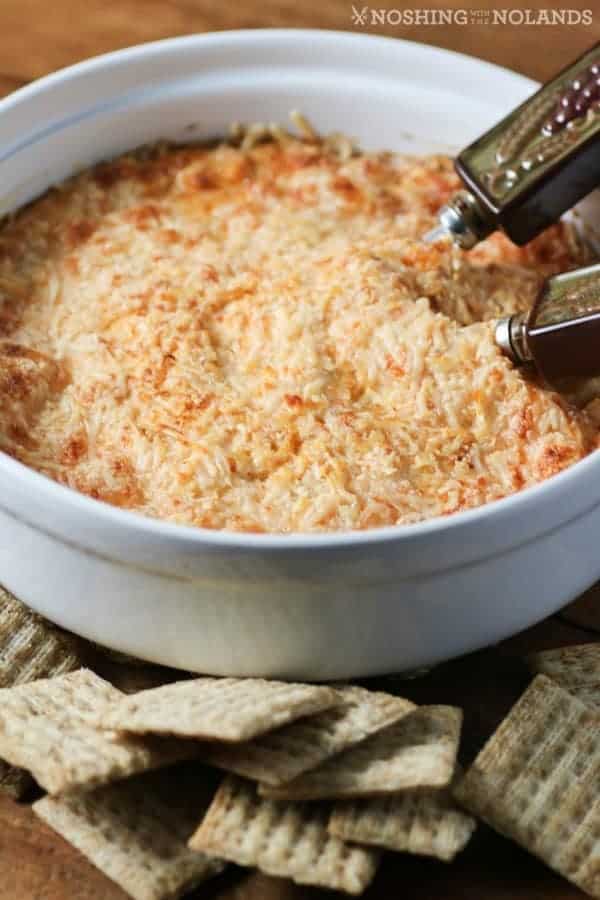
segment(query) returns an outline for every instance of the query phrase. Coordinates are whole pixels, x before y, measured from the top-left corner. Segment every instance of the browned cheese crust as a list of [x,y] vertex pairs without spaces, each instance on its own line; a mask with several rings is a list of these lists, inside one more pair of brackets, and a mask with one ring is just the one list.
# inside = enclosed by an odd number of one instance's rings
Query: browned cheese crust
[[530,305],[544,276],[577,264],[577,251],[565,226],[553,227],[526,248],[516,248],[498,233],[467,254],[444,243],[426,246],[419,237],[435,223],[435,212],[459,185],[448,158],[409,158],[389,153],[341,153],[334,143],[283,138],[251,146],[165,148],[123,157],[82,173],[13,216],[0,230],[0,448],[25,464],[89,496],[157,518],[214,529],[262,532],[315,532],[409,523],[478,506],[539,482],[579,460],[597,445],[597,427],[589,416],[511,366],[495,346],[490,319]]

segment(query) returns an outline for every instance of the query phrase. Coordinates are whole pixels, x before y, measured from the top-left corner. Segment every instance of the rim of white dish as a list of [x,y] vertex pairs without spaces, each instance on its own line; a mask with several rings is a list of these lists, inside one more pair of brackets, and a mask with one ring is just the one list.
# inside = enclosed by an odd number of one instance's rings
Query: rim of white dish
[[[299,533],[244,533],[227,530],[216,530],[174,523],[116,507],[73,490],[28,467],[0,451],[0,475],[30,482],[31,488],[43,494],[50,500],[110,525],[127,527],[139,533],[174,539],[180,538],[186,542],[244,549],[303,549],[368,545],[454,531],[494,518],[498,519],[517,514],[526,507],[535,506],[539,501],[556,502],[591,471],[600,474],[600,450],[595,450],[583,459],[546,480],[503,498],[460,512],[434,517],[410,525],[393,525],[363,530]],[[447,49],[397,38],[322,29],[248,29],[181,36],[132,46],[94,57],[61,69],[19,89],[0,101],[0,114],[22,100],[42,92],[56,83],[111,67],[118,63],[131,63],[154,53],[166,52],[185,46],[220,44],[234,45],[280,43],[304,40],[321,43],[378,44],[388,46],[401,44],[406,52],[417,52],[434,60],[443,56],[463,66],[496,72],[504,78],[511,77],[534,89],[538,84],[527,77],[501,66]],[[576,515],[581,515],[600,503],[600,492]],[[559,526],[554,520],[547,528],[541,527],[539,534]]]

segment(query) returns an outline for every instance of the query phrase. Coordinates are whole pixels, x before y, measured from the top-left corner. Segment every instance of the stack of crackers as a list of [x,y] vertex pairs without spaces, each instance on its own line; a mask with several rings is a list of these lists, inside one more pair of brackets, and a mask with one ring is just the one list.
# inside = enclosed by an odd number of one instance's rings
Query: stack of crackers
[[21,797],[35,784],[46,793],[33,803],[34,812],[136,900],[172,900],[220,872],[228,861],[298,882],[360,895],[373,879],[383,850],[419,854],[450,862],[467,844],[479,818],[524,846],[593,896],[600,897],[600,717],[594,705],[600,695],[600,645],[536,655],[529,661],[536,678],[465,773],[457,767],[462,711],[452,706],[420,706],[395,695],[354,686],[324,686],[245,678],[187,677],[140,667],[131,685],[101,678],[97,652],[32,614],[9,594],[0,593],[0,789]]

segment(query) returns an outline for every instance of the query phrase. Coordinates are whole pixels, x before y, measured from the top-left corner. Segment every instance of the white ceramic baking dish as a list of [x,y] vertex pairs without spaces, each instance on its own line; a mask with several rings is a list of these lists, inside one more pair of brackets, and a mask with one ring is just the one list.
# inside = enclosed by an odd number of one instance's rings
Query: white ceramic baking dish
[[[34,608],[65,627],[106,645],[166,664],[208,673],[327,679],[395,672],[425,665],[498,641],[555,611],[600,577],[597,535],[600,528],[600,457],[597,453],[545,483],[479,509],[411,526],[318,536],[267,536],[212,532],[167,524],[116,509],[66,489],[0,453],[0,581]],[[39,81],[0,102],[0,211],[17,207],[79,168],[157,138],[197,140],[223,134],[231,121],[285,121],[290,108],[301,108],[320,130],[344,130],[367,147],[419,152],[460,148],[525,97],[536,85],[520,76],[473,59],[412,43],[352,34],[311,31],[252,31],[187,37],[134,48],[85,62]]]

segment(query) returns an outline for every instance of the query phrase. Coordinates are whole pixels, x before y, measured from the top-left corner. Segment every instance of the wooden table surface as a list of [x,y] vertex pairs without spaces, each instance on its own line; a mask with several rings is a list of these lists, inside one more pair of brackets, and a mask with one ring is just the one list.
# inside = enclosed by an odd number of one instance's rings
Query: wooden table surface
[[[0,0],[0,94],[9,92],[41,75],[89,56],[144,41],[201,31],[249,27],[315,27],[380,33],[434,44],[479,56],[543,80],[600,38],[600,9],[595,0],[569,0],[568,9],[595,11],[592,25],[551,26],[535,25],[393,25],[373,27],[353,26],[351,0],[237,0],[232,4],[211,0],[53,0]],[[373,886],[365,896],[369,900],[389,900],[403,896],[415,900],[576,900],[580,892],[512,844],[482,827],[464,854],[451,866],[399,855],[387,856]],[[409,682],[386,682],[419,702],[455,703],[465,709],[464,750],[468,756],[487,737],[527,682],[521,655],[531,650],[597,639],[597,635],[556,617],[500,646],[440,667],[423,678]],[[125,895],[33,816],[28,806],[0,799],[0,900],[124,900]],[[232,869],[225,876],[189,895],[197,900],[294,900],[332,896],[253,873]],[[423,9],[481,9],[484,4],[462,0],[428,0]],[[417,4],[375,1],[373,8],[395,10],[418,9]],[[521,7],[503,2],[497,8],[549,9],[553,4],[529,1]],[[593,604],[584,604],[588,618]],[[365,0],[353,3],[361,11]]]

